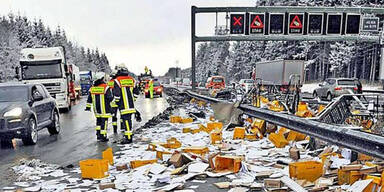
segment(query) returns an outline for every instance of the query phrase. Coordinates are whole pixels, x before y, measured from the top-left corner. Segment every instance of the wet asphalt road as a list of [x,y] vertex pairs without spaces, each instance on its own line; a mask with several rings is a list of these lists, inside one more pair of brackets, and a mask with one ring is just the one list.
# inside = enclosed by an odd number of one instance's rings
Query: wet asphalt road
[[[63,166],[71,165],[78,166],[78,161],[89,158],[100,158],[102,151],[109,147],[117,149],[117,145],[114,141],[119,140],[122,136],[122,134],[114,135],[113,132],[111,122],[109,122],[108,136],[111,140],[107,143],[100,143],[96,142],[95,125],[95,119],[93,113],[84,111],[86,99],[82,98],[72,109],[70,112],[61,114],[61,130],[60,135],[50,136],[46,129],[39,131],[39,140],[37,144],[33,146],[24,146],[21,140],[14,140],[14,144],[13,148],[4,149],[0,149],[0,188],[10,183],[9,179],[10,168],[23,158],[30,159],[36,158],[48,163],[57,164]],[[134,128],[138,128],[153,117],[164,111],[168,106],[168,104],[164,98],[144,99],[143,97],[139,97],[136,103],[136,107],[141,113],[143,121],[141,123],[133,122]]]

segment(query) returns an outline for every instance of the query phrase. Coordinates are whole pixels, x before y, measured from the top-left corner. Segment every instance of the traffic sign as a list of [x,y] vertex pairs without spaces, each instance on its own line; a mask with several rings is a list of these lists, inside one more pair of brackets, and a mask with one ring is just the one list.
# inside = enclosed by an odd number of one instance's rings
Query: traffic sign
[[356,35],[359,34],[360,30],[361,16],[360,14],[347,14],[345,33],[346,34]]
[[231,14],[231,18],[230,33],[233,34],[244,34],[245,24],[244,19],[245,21],[245,15],[243,14]]
[[249,23],[250,21],[249,28],[249,34],[264,34],[265,21],[265,17],[264,13],[259,13],[261,14],[250,14],[250,16]]
[[323,23],[324,15],[320,13],[309,13],[308,16],[308,24],[307,33],[311,35],[321,35],[323,30]]
[[304,24],[303,26],[304,20],[304,14],[302,13],[297,14],[295,13],[290,13],[289,16],[289,28],[288,33],[291,34],[303,34],[304,30]]
[[379,18],[377,17],[363,17],[362,26],[362,31],[378,31],[379,25]]
[[269,34],[284,34],[285,20],[285,14],[283,13],[270,13],[269,20]]
[[327,34],[333,35],[331,34],[336,34],[340,35],[342,31],[342,14],[336,13],[330,13],[328,14],[327,23]]

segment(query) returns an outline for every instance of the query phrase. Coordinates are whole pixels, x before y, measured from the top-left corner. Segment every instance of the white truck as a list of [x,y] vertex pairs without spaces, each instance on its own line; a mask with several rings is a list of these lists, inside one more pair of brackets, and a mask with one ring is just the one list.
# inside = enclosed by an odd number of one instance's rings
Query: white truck
[[26,83],[40,83],[44,85],[47,89],[51,95],[56,101],[59,108],[68,111],[71,109],[71,101],[70,88],[71,82],[73,75],[66,62],[65,51],[63,47],[50,47],[48,48],[26,48],[21,50],[20,69],[20,80]]

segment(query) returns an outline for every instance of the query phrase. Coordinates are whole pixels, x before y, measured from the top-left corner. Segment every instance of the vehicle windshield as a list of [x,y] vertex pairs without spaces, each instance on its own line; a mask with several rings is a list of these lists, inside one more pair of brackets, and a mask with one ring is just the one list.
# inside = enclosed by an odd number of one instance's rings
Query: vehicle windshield
[[340,85],[344,85],[355,86],[356,84],[357,83],[353,80],[338,80],[338,84]]
[[27,62],[20,62],[21,67],[22,71],[22,76],[24,80],[39,79],[60,78],[62,77],[61,62],[61,60],[53,60],[51,61],[47,61]]
[[214,78],[213,77],[212,82],[217,83],[222,83],[223,81],[223,79],[221,78]]
[[160,86],[160,83],[159,82],[155,82],[153,83],[154,87]]
[[91,84],[91,77],[88,75],[80,75],[80,80],[81,84]]
[[249,83],[253,84],[254,82],[254,80],[248,79],[249,80],[245,80],[244,83]]
[[0,102],[14,102],[27,101],[28,99],[28,88],[26,87],[19,87],[12,86],[8,87],[1,87],[0,90]]

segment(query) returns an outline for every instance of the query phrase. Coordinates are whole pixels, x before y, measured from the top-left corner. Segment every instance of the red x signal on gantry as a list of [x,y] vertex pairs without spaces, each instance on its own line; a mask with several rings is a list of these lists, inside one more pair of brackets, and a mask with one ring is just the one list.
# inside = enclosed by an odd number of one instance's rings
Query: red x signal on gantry
[[234,23],[233,26],[240,25],[238,26],[242,26],[241,19],[242,21],[242,16],[237,17],[235,16],[232,18],[234,19]]

